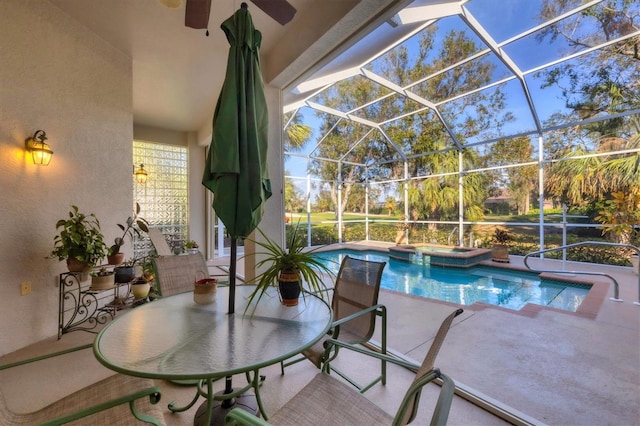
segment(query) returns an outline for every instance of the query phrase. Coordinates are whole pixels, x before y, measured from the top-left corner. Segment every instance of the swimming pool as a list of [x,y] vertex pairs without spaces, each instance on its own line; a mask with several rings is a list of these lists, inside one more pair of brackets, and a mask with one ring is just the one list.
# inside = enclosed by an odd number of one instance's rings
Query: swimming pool
[[525,304],[530,303],[575,312],[589,291],[590,286],[563,282],[554,280],[541,280],[538,274],[483,266],[475,266],[465,269],[441,267],[432,267],[428,264],[412,263],[391,258],[382,252],[373,250],[364,251],[342,249],[318,252],[317,256],[325,260],[330,269],[337,274],[341,262],[345,255],[368,260],[388,262],[383,273],[381,287],[390,290],[465,305],[470,305],[476,302],[482,302],[519,311]]

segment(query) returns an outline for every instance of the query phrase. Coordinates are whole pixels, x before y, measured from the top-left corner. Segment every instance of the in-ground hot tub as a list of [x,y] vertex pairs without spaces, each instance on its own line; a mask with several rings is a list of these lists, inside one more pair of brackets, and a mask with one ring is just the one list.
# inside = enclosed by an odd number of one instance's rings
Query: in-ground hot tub
[[389,257],[396,259],[411,262],[420,257],[422,261],[427,261],[434,266],[443,266],[465,268],[473,266],[485,260],[491,259],[492,253],[490,249],[459,247],[430,244],[431,245],[400,245],[389,248]]

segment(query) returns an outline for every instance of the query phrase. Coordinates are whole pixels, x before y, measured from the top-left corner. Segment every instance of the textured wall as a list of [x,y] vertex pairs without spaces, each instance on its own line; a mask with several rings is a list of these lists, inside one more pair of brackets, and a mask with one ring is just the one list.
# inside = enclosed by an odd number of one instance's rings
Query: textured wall
[[[0,0],[0,178],[0,299],[2,303],[0,318],[0,356],[57,333],[58,301],[57,274],[67,269],[63,263],[45,258],[52,248],[56,220],[66,216],[71,204],[77,205],[85,212],[94,212],[99,218],[105,235],[110,242],[118,233],[117,223],[121,223],[131,214],[132,204],[132,61],[45,0]],[[24,140],[38,129],[46,130],[54,155],[49,167],[36,167],[24,153]],[[32,294],[20,297],[19,286],[22,281],[32,281]]]

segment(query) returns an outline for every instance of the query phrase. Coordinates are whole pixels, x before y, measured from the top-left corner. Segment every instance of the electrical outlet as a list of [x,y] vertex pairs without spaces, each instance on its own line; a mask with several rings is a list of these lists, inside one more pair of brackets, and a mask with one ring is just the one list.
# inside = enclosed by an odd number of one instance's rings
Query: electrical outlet
[[25,281],[26,282],[22,282],[20,288],[20,293],[22,297],[31,293],[31,282]]

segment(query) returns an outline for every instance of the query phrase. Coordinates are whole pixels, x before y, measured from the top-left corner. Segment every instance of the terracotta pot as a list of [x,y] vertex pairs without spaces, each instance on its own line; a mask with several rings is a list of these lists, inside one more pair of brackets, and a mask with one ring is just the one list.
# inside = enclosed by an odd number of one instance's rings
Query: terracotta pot
[[300,277],[296,272],[288,271],[281,271],[279,275],[279,288],[281,299],[281,303],[286,306],[296,306],[301,292],[300,287]]
[[107,257],[108,264],[113,265],[120,265],[124,260],[124,258],[125,254],[120,252],[113,255]]
[[87,263],[79,261],[75,258],[71,258],[66,260],[69,272],[87,272],[90,270],[90,266]]
[[510,263],[509,255],[508,251],[508,247],[504,245],[495,245],[492,250],[492,261],[502,263]]

